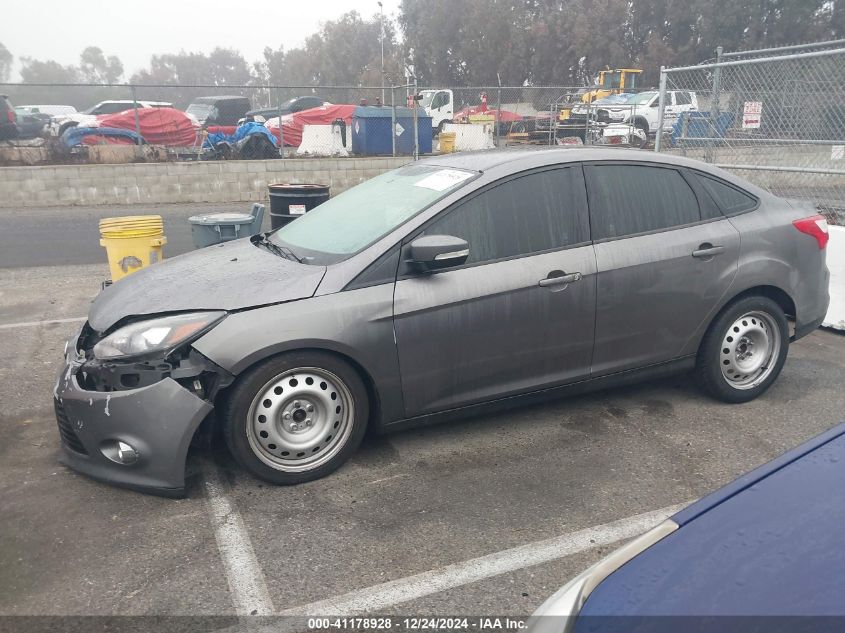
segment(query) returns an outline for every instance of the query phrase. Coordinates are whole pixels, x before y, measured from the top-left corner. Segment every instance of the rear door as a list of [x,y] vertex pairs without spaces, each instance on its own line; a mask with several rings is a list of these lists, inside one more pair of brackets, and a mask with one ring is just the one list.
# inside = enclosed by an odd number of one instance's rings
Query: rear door
[[589,196],[591,223],[597,262],[597,301],[595,343],[592,374],[597,376],[678,358],[700,325],[706,322],[732,281],[738,265],[739,233],[707,197],[694,192],[700,186],[680,169],[654,164],[618,163],[597,163],[584,166]]
[[589,376],[593,342],[595,291],[595,259],[590,241],[585,189],[580,166],[543,170],[515,177],[472,196],[440,214],[418,235],[451,235],[468,240],[470,253],[466,264],[432,274],[415,274],[400,267],[394,302],[394,323],[406,413],[410,417],[574,381]]

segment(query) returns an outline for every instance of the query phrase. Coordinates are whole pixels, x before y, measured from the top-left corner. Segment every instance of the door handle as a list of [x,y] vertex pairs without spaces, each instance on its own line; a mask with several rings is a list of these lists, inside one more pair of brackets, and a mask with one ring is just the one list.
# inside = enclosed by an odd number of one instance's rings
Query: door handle
[[582,277],[582,273],[578,272],[567,274],[562,271],[552,271],[546,278],[539,281],[539,286],[544,287],[563,285],[579,281]]
[[699,249],[693,251],[692,255],[693,257],[705,259],[712,258],[717,255],[722,253],[726,250],[724,246],[715,246],[708,243],[704,243],[699,246]]

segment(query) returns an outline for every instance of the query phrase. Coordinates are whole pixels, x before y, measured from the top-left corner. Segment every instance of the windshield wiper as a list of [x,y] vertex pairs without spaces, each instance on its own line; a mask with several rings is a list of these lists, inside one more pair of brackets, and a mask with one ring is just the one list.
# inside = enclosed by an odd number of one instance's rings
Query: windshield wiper
[[269,240],[268,234],[261,234],[256,243],[264,247],[278,256],[295,261],[298,263],[302,263],[301,259],[295,255],[291,249],[287,247],[281,246]]

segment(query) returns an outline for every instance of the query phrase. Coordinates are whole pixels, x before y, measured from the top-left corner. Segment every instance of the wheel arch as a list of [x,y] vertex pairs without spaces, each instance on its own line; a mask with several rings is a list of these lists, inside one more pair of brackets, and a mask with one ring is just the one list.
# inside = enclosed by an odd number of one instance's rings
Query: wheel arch
[[247,357],[233,369],[232,373],[236,375],[235,380],[225,389],[218,394],[214,404],[218,406],[221,398],[225,398],[232,385],[236,384],[242,375],[258,365],[272,358],[294,352],[315,352],[329,354],[348,364],[360,377],[366,389],[369,402],[368,428],[372,429],[381,425],[382,410],[380,393],[376,382],[370,369],[356,356],[352,350],[331,341],[312,340],[282,344],[263,349]]
[[790,294],[781,287],[770,284],[759,283],[725,295],[722,300],[702,322],[697,330],[684,345],[681,355],[697,354],[706,333],[722,312],[737,301],[750,296],[763,296],[771,299],[781,307],[787,317],[794,318],[796,311],[795,303]]

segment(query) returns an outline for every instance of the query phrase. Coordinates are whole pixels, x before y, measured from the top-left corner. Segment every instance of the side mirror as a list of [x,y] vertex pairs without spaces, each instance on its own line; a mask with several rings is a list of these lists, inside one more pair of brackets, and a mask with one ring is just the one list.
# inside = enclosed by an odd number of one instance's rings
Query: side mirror
[[463,264],[467,260],[469,253],[469,245],[465,240],[453,236],[443,235],[430,235],[417,238],[409,245],[409,258],[411,262],[426,270],[436,270]]

